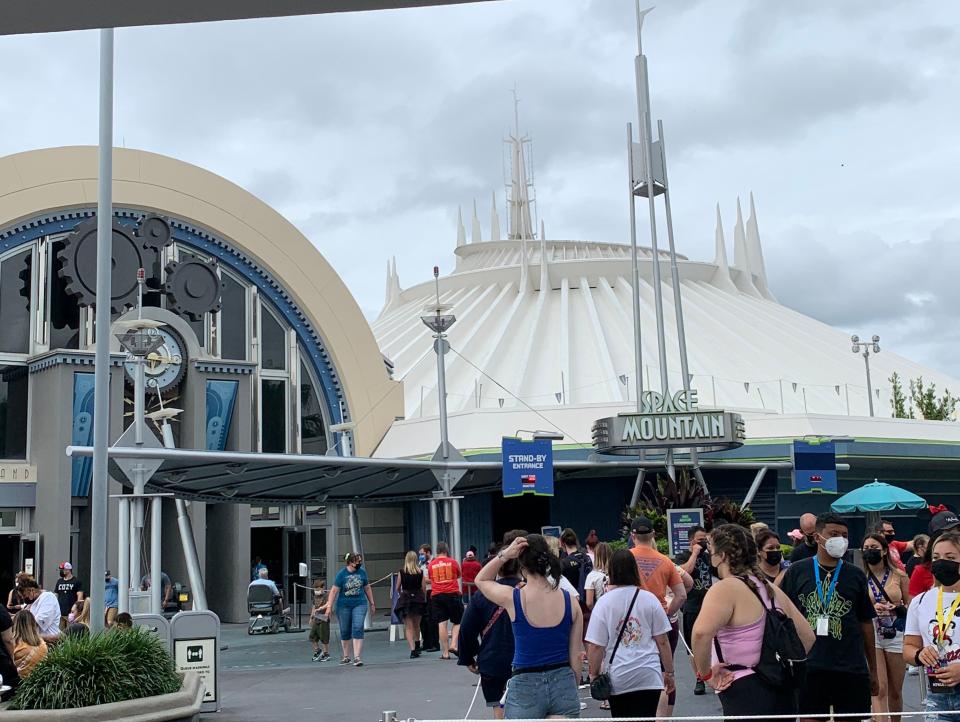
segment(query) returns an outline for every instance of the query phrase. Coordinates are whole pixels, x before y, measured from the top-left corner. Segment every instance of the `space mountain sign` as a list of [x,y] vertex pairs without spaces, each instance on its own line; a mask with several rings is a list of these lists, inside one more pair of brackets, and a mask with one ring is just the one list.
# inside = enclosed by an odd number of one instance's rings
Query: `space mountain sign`
[[718,450],[740,447],[744,440],[744,425],[740,414],[712,409],[698,409],[697,390],[676,392],[672,395],[649,391],[641,395],[641,409],[639,413],[625,413],[597,420],[592,427],[593,442],[599,453],[633,455],[642,449],[694,447],[700,450]]

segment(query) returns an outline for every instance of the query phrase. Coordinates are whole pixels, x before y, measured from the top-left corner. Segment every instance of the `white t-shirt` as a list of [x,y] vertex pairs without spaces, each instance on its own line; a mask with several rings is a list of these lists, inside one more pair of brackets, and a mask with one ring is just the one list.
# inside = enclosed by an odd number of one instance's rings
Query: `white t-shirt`
[[[651,592],[640,590],[633,605],[623,636],[612,665],[608,667],[611,678],[613,694],[621,694],[633,691],[664,688],[659,652],[653,636],[669,633],[671,626],[660,602]],[[629,605],[636,591],[636,587],[617,587],[604,594],[593,608],[585,641],[604,647],[604,664],[608,662]]]
[[608,579],[607,575],[603,572],[594,568],[587,576],[585,580],[585,589],[593,589],[595,593],[594,604],[604,594]]
[[[938,588],[934,587],[913,599],[909,605],[904,634],[922,637],[923,646],[936,645],[934,634],[938,629],[937,610]],[[945,659],[949,663],[955,663],[960,661],[960,630],[956,614],[946,632],[944,650],[941,654],[941,659]],[[943,597],[943,613],[946,614],[958,596],[958,592],[944,592]]]
[[59,625],[60,621],[60,607],[58,599],[54,593],[47,591],[42,591],[35,601],[27,607],[35,618],[39,627],[41,636],[48,637],[58,637],[60,633]]

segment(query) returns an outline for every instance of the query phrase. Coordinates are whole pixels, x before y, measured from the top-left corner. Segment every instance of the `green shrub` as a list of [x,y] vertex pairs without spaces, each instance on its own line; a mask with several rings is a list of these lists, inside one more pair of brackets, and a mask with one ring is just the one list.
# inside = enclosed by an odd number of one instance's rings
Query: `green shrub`
[[11,708],[21,710],[78,708],[176,692],[180,690],[182,681],[164,644],[155,634],[141,629],[115,630],[91,636],[69,638],[51,648],[47,655],[21,684],[12,700]]
[[622,549],[624,550],[628,549],[628,544],[626,540],[622,539],[610,541],[606,542],[611,549],[611,553]]

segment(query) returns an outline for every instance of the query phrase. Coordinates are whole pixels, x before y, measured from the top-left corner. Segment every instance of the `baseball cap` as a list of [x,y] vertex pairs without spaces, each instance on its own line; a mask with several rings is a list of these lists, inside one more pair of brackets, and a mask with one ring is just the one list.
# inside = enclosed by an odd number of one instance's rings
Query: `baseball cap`
[[476,554],[472,551],[467,551],[466,554],[466,558],[469,559],[474,559]]
[[929,523],[929,533],[933,533],[950,529],[960,526],[960,519],[954,512],[947,510],[943,510],[934,515]]
[[632,521],[631,528],[631,532],[639,534],[647,534],[654,531],[654,526],[650,519],[642,516],[638,516]]
[[69,562],[62,562],[59,566],[60,569],[67,570],[73,570],[73,565]]

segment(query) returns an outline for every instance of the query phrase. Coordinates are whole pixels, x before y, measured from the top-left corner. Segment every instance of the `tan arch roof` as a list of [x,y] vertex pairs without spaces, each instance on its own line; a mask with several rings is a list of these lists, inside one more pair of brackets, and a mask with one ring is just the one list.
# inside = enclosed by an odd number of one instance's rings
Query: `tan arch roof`
[[[317,248],[285,218],[244,189],[208,171],[176,159],[144,151],[118,148],[114,150],[114,204],[164,213],[209,229],[251,255],[282,284],[322,337],[342,383],[352,420],[359,422],[355,434],[357,455],[370,455],[396,417],[403,414],[402,385],[388,378],[382,357],[369,326],[353,296]],[[30,151],[0,158],[0,228],[51,210],[87,207],[97,202],[97,148],[90,146],[74,146]]]

